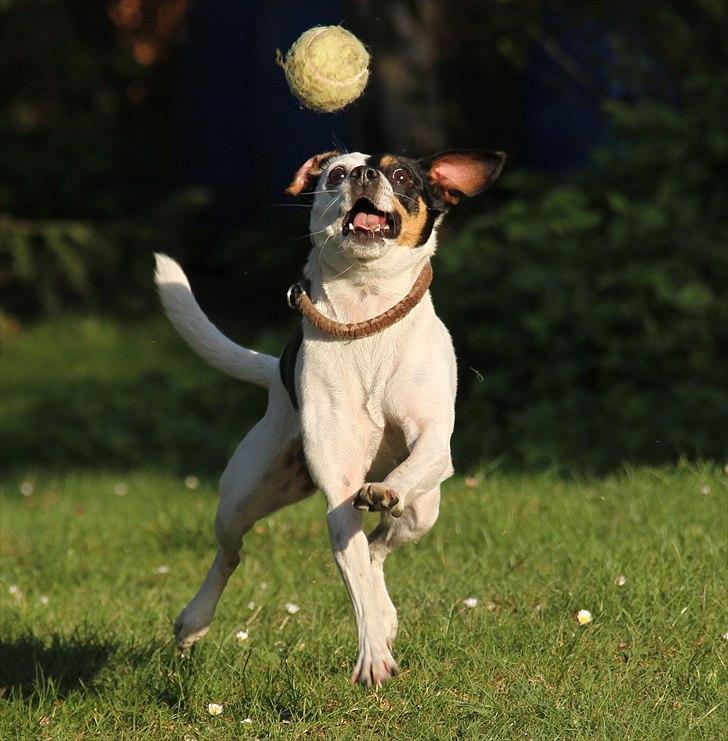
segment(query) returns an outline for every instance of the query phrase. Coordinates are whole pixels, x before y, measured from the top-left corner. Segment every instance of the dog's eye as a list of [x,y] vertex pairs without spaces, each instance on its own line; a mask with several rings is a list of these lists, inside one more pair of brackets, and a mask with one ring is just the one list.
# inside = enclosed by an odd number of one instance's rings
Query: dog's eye
[[412,181],[412,174],[407,168],[399,167],[394,170],[392,174],[392,179],[397,183],[403,185],[409,185]]
[[345,169],[341,166],[337,166],[332,169],[329,173],[327,179],[327,184],[331,186],[337,185],[343,181],[346,177],[346,173]]

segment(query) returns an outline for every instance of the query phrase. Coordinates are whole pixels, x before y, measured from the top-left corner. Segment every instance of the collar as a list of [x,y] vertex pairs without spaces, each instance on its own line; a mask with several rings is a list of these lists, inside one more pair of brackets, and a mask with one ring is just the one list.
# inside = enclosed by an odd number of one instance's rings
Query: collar
[[429,260],[423,267],[418,277],[407,295],[388,310],[372,318],[356,323],[344,323],[333,320],[321,313],[309,298],[310,282],[303,280],[291,286],[286,294],[289,307],[296,309],[306,318],[309,323],[322,332],[335,338],[351,340],[363,338],[379,333],[405,317],[419,302],[428,290],[433,278],[433,272]]

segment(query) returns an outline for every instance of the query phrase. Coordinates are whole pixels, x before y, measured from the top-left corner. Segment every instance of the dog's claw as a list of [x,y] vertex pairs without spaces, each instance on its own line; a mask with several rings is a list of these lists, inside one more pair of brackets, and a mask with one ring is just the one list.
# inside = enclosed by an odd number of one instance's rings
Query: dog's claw
[[401,516],[404,508],[399,503],[399,498],[395,491],[379,483],[367,483],[357,493],[352,504],[356,509],[364,511],[379,512],[388,511],[395,517]]
[[359,684],[366,688],[380,687],[387,681],[399,673],[399,668],[390,655],[387,660],[380,660],[376,661],[371,659],[364,660],[360,659],[352,675],[350,680],[353,685]]

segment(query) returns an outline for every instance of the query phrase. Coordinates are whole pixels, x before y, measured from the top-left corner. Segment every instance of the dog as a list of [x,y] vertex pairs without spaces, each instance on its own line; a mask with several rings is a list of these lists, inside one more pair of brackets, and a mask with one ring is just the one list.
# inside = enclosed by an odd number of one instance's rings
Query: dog
[[[481,150],[449,150],[424,159],[332,151],[313,156],[300,167],[286,191],[290,196],[314,195],[310,216],[312,248],[304,269],[305,280],[289,291],[290,304],[302,311],[301,331],[279,359],[236,345],[211,324],[195,300],[180,265],[164,255],[156,255],[156,281],[165,312],[181,336],[208,363],[231,376],[269,389],[268,411],[238,446],[220,479],[220,499],[214,526],[219,549],[200,589],[178,617],[174,627],[177,646],[183,651],[206,634],[220,597],[239,560],[243,535],[260,519],[321,489],[326,499],[328,527],[333,554],[354,606],[358,638],[358,657],[350,680],[368,687],[380,685],[399,671],[391,652],[398,628],[397,612],[387,592],[382,565],[392,549],[417,540],[432,528],[439,514],[440,484],[453,474],[450,451],[456,391],[456,362],[450,335],[434,311],[428,288],[439,226],[446,212],[461,199],[481,193],[502,171],[505,154]],[[362,510],[381,512],[380,521],[368,538],[362,530]]]

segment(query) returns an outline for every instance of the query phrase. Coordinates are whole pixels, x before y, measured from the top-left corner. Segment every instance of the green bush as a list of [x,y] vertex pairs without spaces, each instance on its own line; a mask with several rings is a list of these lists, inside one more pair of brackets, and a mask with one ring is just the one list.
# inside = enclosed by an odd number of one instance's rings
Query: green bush
[[454,333],[462,370],[457,448],[467,462],[504,454],[513,462],[538,465],[559,461],[601,467],[623,460],[658,461],[684,454],[722,458],[725,453],[725,358],[718,349],[728,347],[726,178],[728,138],[724,124],[725,78],[692,78],[685,87],[679,111],[653,101],[607,104],[616,144],[595,154],[595,167],[558,185],[541,176],[513,175],[502,183],[511,196],[499,211],[474,219],[454,242],[440,249],[436,285],[438,306]]

